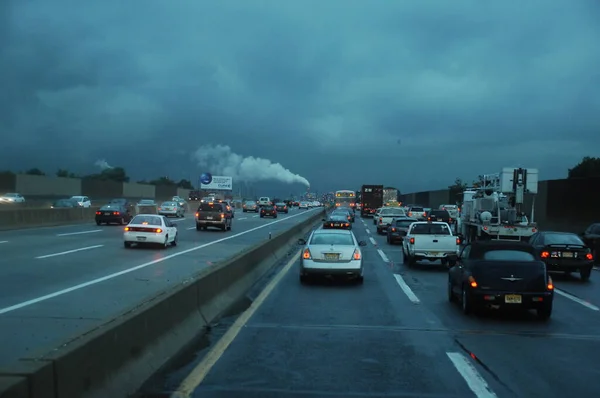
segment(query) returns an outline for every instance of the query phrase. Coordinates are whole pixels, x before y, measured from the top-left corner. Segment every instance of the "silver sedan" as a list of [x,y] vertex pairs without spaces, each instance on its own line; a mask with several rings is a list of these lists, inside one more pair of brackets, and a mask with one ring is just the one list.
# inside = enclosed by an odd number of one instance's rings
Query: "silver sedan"
[[361,246],[366,246],[366,242],[362,241],[359,242],[351,231],[345,230],[318,229],[313,232],[307,241],[303,239],[298,239],[298,244],[303,246],[301,257],[300,274],[300,283],[307,283],[310,276],[344,276],[353,279],[361,285],[363,282],[363,267]]
[[159,215],[179,217],[184,217],[185,209],[177,202],[171,201],[167,201],[169,202],[164,202],[159,206],[158,211]]

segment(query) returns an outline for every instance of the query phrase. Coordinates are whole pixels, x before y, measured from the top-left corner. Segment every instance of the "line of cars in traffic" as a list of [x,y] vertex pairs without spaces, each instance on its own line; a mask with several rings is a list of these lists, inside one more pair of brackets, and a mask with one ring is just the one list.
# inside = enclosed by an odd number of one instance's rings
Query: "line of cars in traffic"
[[487,308],[518,308],[535,310],[541,319],[546,320],[552,316],[554,289],[551,272],[569,273],[578,272],[582,281],[587,281],[590,277],[596,258],[589,243],[600,237],[600,225],[598,225],[598,235],[593,235],[593,225],[581,236],[570,232],[539,231],[526,241],[492,240],[475,241],[464,244],[461,236],[454,233],[451,222],[457,220],[446,210],[432,211],[428,214],[417,217],[404,209],[396,210],[397,215],[387,222],[385,209],[380,210],[374,221],[379,233],[385,233],[388,244],[401,243],[405,265],[411,267],[424,260],[431,262],[439,260],[448,267],[448,301],[461,303],[463,312],[467,314]]

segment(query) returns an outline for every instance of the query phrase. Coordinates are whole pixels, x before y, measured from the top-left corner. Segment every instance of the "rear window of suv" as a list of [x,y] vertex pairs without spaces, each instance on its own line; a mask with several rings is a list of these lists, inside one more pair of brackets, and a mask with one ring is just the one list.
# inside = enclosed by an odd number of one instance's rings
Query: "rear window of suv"
[[198,209],[198,211],[211,212],[223,212],[223,205],[219,203],[201,203]]

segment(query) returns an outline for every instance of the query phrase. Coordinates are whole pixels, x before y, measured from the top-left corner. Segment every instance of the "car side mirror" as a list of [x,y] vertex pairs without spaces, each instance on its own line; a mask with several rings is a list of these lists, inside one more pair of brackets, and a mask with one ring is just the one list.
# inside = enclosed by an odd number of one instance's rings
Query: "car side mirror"
[[305,239],[300,238],[300,240],[299,238],[297,242],[298,244],[299,245],[306,245],[306,243],[307,243]]
[[359,246],[367,246],[367,243],[364,241],[359,241]]

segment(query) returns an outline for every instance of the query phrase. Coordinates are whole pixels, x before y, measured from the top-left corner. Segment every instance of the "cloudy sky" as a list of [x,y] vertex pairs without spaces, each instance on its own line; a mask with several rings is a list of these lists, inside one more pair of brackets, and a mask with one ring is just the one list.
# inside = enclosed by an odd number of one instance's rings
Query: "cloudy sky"
[[201,172],[226,173],[252,180],[277,178],[259,186],[275,190],[300,190],[307,179],[313,190],[357,188],[362,184],[377,183],[396,186],[405,192],[445,188],[458,176],[466,179],[514,166],[539,168],[543,179],[560,178],[585,155],[596,156],[600,145],[600,3],[596,0],[463,1],[351,0],[250,0],[238,1],[168,0],[3,0],[0,5],[0,169],[44,168],[49,174],[61,167],[80,173],[93,172],[98,158],[127,169],[135,180],[159,175],[196,180]]

